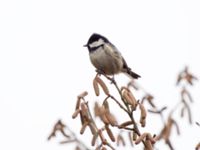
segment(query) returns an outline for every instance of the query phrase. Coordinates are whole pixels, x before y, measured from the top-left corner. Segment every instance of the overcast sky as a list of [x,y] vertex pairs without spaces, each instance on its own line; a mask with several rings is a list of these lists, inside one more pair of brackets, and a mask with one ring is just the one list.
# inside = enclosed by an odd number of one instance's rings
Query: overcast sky
[[[200,0],[170,0],[166,1],[158,0],[144,0],[140,1],[132,0],[127,1],[105,0],[98,1],[90,0],[75,0],[71,1],[63,0],[34,0],[30,1],[22,0],[0,0],[0,118],[1,122],[0,127],[0,149],[7,150],[17,149],[24,150],[46,149],[47,150],[66,150],[66,145],[58,145],[58,140],[53,140],[47,143],[46,139],[54,123],[60,118],[75,131],[80,128],[80,124],[78,120],[71,120],[71,114],[73,113],[77,95],[83,91],[86,90],[93,94],[92,87],[92,80],[95,75],[94,68],[90,63],[87,49],[82,46],[86,43],[90,35],[95,32],[105,36],[120,50],[130,67],[143,77],[138,82],[156,97],[156,103],[160,106],[173,106],[179,99],[179,91],[175,84],[176,75],[185,65],[189,66],[191,71],[198,76],[200,73],[199,65],[200,39]],[[181,138],[174,135],[176,149],[194,149],[194,147],[200,140],[200,129],[194,125],[189,127],[187,120],[181,119],[183,126]],[[200,121],[199,111],[200,103],[199,82],[191,89],[195,102],[192,106],[195,121]],[[121,82],[125,84],[129,79],[125,76],[121,74],[116,77]],[[161,146],[163,150],[168,148]],[[80,135],[80,138],[86,138]]]

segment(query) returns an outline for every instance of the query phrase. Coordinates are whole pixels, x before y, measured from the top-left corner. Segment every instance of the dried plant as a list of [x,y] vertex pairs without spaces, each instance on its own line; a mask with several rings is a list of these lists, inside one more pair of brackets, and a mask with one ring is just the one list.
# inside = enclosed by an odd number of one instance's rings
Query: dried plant
[[65,136],[65,140],[61,141],[60,144],[64,144],[75,143],[76,145],[75,150],[89,150],[89,148],[81,141],[77,138],[75,133],[66,125],[60,120],[58,120],[54,126],[52,131],[48,137],[48,140],[50,140],[54,137],[56,137],[56,135],[59,131],[63,136],[64,138]]
[[[174,150],[173,142],[172,144],[171,140],[171,136],[173,132],[172,128],[175,128],[178,135],[180,135],[180,130],[178,125],[180,121],[179,121],[174,117],[174,113],[180,111],[180,117],[183,118],[188,117],[188,122],[192,125],[192,120],[191,103],[194,102],[190,92],[187,87],[195,84],[193,83],[198,79],[194,75],[189,72],[188,67],[184,67],[186,68],[178,74],[176,85],[180,87],[180,91],[181,100],[171,110],[166,119],[164,116],[165,110],[170,109],[166,106],[161,107],[163,108],[158,108],[154,101],[154,96],[148,92],[140,85],[134,80],[130,81],[126,86],[119,87],[115,79],[103,74],[98,73],[93,80],[93,86],[94,92],[97,98],[104,97],[100,100],[96,101],[94,107],[94,115],[92,110],[87,103],[92,103],[87,98],[88,92],[84,92],[77,96],[77,100],[74,113],[72,114],[72,118],[74,119],[79,117],[81,122],[80,134],[84,134],[86,129],[90,129],[91,135],[91,143],[92,149],[100,150],[104,150],[109,149],[115,150],[117,146],[127,146],[127,138],[129,141],[129,145],[133,147],[143,144],[144,150],[151,150],[155,149],[155,144],[161,140],[164,140],[170,150]],[[60,131],[67,140],[60,143],[68,143],[75,142],[77,146],[75,149],[78,150],[78,149],[82,150],[89,149],[85,144],[78,139],[72,131],[68,128],[67,128],[69,135],[64,132],[65,125],[59,120],[57,124],[54,126],[53,130],[48,139],[50,139],[55,136],[56,131]],[[150,115],[159,115],[163,125],[160,132],[156,135],[149,132],[141,132],[141,128],[145,128],[147,121],[147,117]],[[114,103],[116,104],[115,109],[120,110],[123,114],[127,116],[126,121],[117,120],[116,118],[117,114],[113,113],[110,107]],[[142,92],[143,95],[140,99],[135,97],[135,92]],[[105,83],[106,79],[111,82],[111,86]],[[198,150],[200,146],[199,147],[199,143],[195,148]],[[117,91],[118,95],[113,93]],[[95,118],[100,118],[100,122],[98,119]],[[137,115],[137,114],[139,114],[139,119]],[[195,123],[199,126],[199,123]],[[116,132],[117,129],[118,135]]]
[[[138,100],[137,101],[135,97],[131,90],[126,87],[122,87],[120,88],[114,79],[107,76],[103,74],[97,74],[93,81],[93,85],[96,96],[100,96],[100,88],[103,90],[105,97],[102,101],[102,105],[96,102],[94,109],[95,117],[99,117],[103,124],[103,126],[99,128],[97,126],[98,122],[92,117],[90,109],[88,106],[88,102],[85,99],[86,94],[82,94],[78,96],[77,103],[74,114],[73,113],[73,118],[76,118],[79,113],[82,124],[81,131],[80,133],[83,134],[86,127],[90,128],[92,136],[91,145],[96,147],[96,149],[100,149],[105,148],[115,149],[111,142],[116,142],[117,145],[121,145],[126,146],[125,141],[121,133],[116,136],[113,132],[111,128],[116,128],[120,130],[126,130],[129,132],[129,136],[131,131],[135,138],[129,138],[132,146],[134,141],[136,145],[137,144],[142,143],[146,150],[150,150],[153,149],[153,145],[155,142],[155,137],[153,138],[150,133],[144,133],[147,135],[142,138],[141,137],[143,134],[139,129],[138,123],[140,123],[140,127],[145,127],[146,123],[147,112],[145,108],[142,103]],[[110,101],[115,102],[118,106],[118,108],[123,110],[123,111],[130,119],[119,124],[116,119],[114,114],[111,111],[109,105]],[[114,86],[119,95],[118,97],[112,95],[108,87],[102,79],[101,76],[102,75],[111,82]],[[140,114],[140,118],[137,122],[134,116],[134,112],[139,110]],[[100,140],[100,144],[97,143],[98,138]],[[108,139],[105,135],[105,131],[108,136]]]
[[[163,139],[168,146],[170,150],[174,150],[174,146],[173,146],[171,141],[170,136],[172,133],[172,128],[175,127],[177,135],[180,135],[180,130],[178,124],[178,120],[174,118],[173,117],[173,113],[174,115],[175,111],[180,111],[180,116],[181,118],[186,117],[188,117],[188,121],[191,125],[192,123],[192,113],[190,104],[193,102],[193,98],[192,98],[191,94],[188,89],[188,86],[192,86],[194,85],[194,81],[198,81],[197,77],[190,73],[188,67],[185,67],[185,69],[179,73],[177,78],[176,85],[180,87],[180,93],[181,99],[171,110],[166,120],[163,116],[164,111],[167,109],[167,106],[163,106],[162,108],[158,108],[154,103],[154,97],[138,84],[136,82],[132,81],[129,83],[128,84],[128,88],[132,87],[136,90],[138,91],[142,91],[144,94],[142,98],[142,103],[147,102],[151,108],[152,109],[148,109],[148,113],[149,112],[153,114],[159,114],[160,117],[163,123],[163,125],[162,129],[158,135],[157,134],[156,140],[158,141]],[[188,113],[187,114],[187,115],[184,114]]]

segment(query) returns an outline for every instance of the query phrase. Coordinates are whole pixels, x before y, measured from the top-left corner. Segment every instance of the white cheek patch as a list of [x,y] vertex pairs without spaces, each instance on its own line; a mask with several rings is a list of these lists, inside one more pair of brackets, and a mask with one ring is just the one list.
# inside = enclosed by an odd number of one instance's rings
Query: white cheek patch
[[105,43],[102,39],[98,39],[100,40],[94,42],[88,45],[92,48],[97,47],[98,47]]

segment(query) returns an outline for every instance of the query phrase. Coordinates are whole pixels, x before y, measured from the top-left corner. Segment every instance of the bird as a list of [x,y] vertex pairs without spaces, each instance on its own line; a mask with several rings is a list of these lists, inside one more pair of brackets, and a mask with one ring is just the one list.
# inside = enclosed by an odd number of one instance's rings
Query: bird
[[97,70],[97,71],[106,75],[113,75],[120,73],[124,73],[131,77],[133,79],[137,79],[141,77],[141,76],[131,70],[131,68],[129,68],[125,60],[118,49],[105,37],[99,34],[95,33],[93,33],[89,38],[88,42],[83,46],[88,48],[90,60],[93,65]]

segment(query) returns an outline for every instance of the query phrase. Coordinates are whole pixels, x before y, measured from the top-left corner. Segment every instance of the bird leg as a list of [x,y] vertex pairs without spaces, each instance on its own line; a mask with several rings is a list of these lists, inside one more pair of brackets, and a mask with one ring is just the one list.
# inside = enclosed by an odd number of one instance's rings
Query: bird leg
[[107,79],[111,81],[111,84],[115,84],[116,82],[113,74],[112,78],[111,76],[110,78],[108,75],[106,75],[104,71],[98,69],[96,70],[97,74],[98,75],[102,75],[106,77]]

